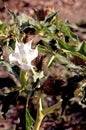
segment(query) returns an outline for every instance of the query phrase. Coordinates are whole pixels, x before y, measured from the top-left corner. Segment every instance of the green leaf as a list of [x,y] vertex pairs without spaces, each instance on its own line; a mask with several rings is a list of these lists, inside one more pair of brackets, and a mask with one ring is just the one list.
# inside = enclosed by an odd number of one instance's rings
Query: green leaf
[[1,59],[0,64],[2,64],[7,67],[7,69],[9,72],[14,74],[13,69],[12,71],[11,65],[7,62],[2,60]]
[[83,42],[79,51],[79,53],[80,53],[86,56],[86,42]]
[[78,57],[84,60],[86,60],[86,56],[78,52],[71,52],[73,51],[69,52],[73,55]]
[[75,51],[75,46],[70,45],[70,44],[65,42],[65,41],[58,39],[58,43],[61,48],[61,49],[65,49],[69,51]]
[[59,10],[56,11],[45,17],[44,23],[45,22],[50,22],[53,18],[53,17],[57,15],[58,11]]
[[62,31],[65,35],[74,40],[77,40],[77,36],[72,32],[71,31],[69,27],[67,25],[63,24]]
[[42,79],[44,76],[44,74],[42,70],[41,72],[37,73],[39,72],[34,72],[33,78],[34,80],[35,83],[37,79]]
[[21,26],[24,25],[26,25],[26,27],[29,23],[29,17],[25,14],[23,13],[17,17]]
[[7,29],[7,24],[3,23],[1,24],[0,25],[0,32],[3,31],[5,31],[6,27]]
[[15,23],[19,23],[19,21],[15,13],[11,11],[11,10],[7,8],[7,10],[10,15]]
[[9,25],[5,24],[7,23],[3,23],[1,24],[0,25],[0,36],[2,36],[7,37],[9,30]]
[[13,51],[15,48],[15,44],[16,44],[14,40],[13,39],[9,39],[9,45],[12,49]]
[[26,120],[26,130],[30,130],[34,122],[34,120],[31,116],[27,107],[26,108],[26,114],[25,112]]
[[72,40],[77,40],[77,35],[76,35],[72,32],[70,30],[70,37],[74,39]]
[[49,31],[52,33],[54,33],[58,32],[58,31],[55,25],[53,24],[49,27]]

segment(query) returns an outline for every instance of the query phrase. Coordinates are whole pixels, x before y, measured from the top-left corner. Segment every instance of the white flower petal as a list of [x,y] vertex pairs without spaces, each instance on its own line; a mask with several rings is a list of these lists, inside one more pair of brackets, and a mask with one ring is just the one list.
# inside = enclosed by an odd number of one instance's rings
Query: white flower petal
[[11,54],[10,53],[9,58],[10,63],[16,62],[16,58]]
[[28,70],[32,68],[33,66],[31,64],[32,60],[36,58],[38,55],[38,51],[36,47],[36,49],[32,49],[31,46],[32,40],[29,42],[25,44],[23,43],[19,43],[16,39],[16,44],[14,53],[9,55],[9,59],[10,63],[16,63],[22,68],[20,69]]
[[31,49],[32,40],[31,40],[25,44],[25,49]]
[[9,59],[10,63],[16,63],[21,64],[21,61],[18,57],[18,55],[12,54],[10,54]]
[[37,48],[35,49],[30,49],[29,52],[29,59],[31,60],[35,59],[38,55],[38,51]]

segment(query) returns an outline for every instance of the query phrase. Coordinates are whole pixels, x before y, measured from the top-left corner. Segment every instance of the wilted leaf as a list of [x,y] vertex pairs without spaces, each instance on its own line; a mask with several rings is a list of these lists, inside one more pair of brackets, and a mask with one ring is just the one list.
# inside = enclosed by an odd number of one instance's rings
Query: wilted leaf
[[43,9],[36,9],[38,10],[34,9],[35,15],[36,13],[37,18],[39,21],[43,21],[44,20],[46,15],[47,15],[47,10]]

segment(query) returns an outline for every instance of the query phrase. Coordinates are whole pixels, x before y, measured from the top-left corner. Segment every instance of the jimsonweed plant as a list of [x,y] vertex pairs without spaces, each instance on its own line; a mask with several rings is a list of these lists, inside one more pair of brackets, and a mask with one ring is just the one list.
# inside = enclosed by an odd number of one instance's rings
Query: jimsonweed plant
[[[54,113],[55,110],[60,108],[61,112],[57,114],[59,114],[58,118],[63,118],[66,107],[68,103],[73,97],[76,102],[78,97],[78,99],[81,106],[86,105],[86,85],[85,81],[86,75],[86,41],[80,42],[78,38],[71,30],[71,24],[67,21],[64,22],[59,20],[58,11],[53,12],[47,15],[47,12],[43,10],[41,11],[41,15],[39,10],[35,10],[37,18],[33,18],[25,14],[22,14],[18,16],[9,9],[7,9],[13,20],[9,23],[0,22],[0,46],[1,50],[0,57],[0,65],[5,66],[14,83],[11,87],[9,82],[8,85],[2,86],[0,91],[7,87],[10,91],[7,93],[3,93],[3,95],[11,93],[17,91],[18,93],[26,98],[25,116],[26,130],[30,130],[31,129],[36,130],[40,130],[42,122],[45,117],[51,113]],[[35,117],[33,117],[30,109],[30,100],[35,107],[36,110]],[[48,107],[48,98],[55,97],[57,102]],[[21,118],[20,121],[21,123]]]

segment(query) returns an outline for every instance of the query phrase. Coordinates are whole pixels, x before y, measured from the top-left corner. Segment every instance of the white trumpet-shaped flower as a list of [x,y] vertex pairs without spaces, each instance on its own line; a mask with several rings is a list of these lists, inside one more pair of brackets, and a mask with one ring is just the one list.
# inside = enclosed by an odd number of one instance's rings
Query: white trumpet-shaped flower
[[38,56],[38,52],[37,48],[33,49],[31,47],[32,40],[28,42],[24,44],[25,43],[19,43],[17,40],[16,43],[15,49],[14,53],[13,53],[9,55],[9,59],[10,63],[15,63],[20,66],[20,68],[24,70],[28,70],[32,68],[33,66],[31,64],[32,60],[33,60]]

